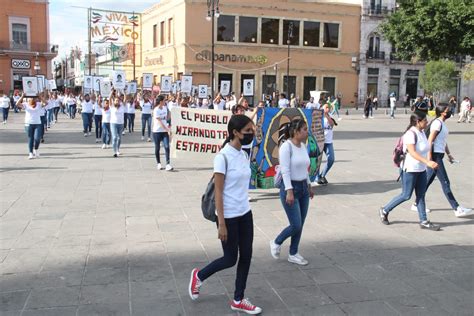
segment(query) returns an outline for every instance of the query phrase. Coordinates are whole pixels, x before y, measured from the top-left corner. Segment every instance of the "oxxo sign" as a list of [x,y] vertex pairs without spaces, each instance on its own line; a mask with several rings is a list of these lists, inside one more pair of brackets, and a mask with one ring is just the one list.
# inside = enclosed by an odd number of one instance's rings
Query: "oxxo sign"
[[31,64],[30,60],[18,59],[12,59],[11,62],[11,67],[14,69],[30,69],[31,65]]

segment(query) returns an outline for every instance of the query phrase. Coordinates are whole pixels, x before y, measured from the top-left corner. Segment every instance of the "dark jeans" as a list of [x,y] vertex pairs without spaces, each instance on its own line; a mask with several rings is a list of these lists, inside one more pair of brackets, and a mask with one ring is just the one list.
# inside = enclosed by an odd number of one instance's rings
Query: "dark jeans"
[[86,133],[91,131],[92,119],[92,113],[83,113],[85,112],[81,113],[82,118],[83,122],[83,132]]
[[325,143],[324,146],[323,150],[326,155],[327,160],[326,165],[322,172],[318,175],[318,179],[319,179],[326,176],[333,165],[335,160],[335,157],[333,143]]
[[44,137],[45,132],[47,129],[47,122],[46,115],[42,116],[40,116],[41,121],[42,125],[41,130],[41,139],[45,138]]
[[71,105],[69,105],[68,114],[69,112],[69,116],[72,120],[73,119],[75,118],[77,105],[75,104]]
[[227,231],[227,242],[221,242],[224,254],[221,258],[215,260],[199,271],[198,276],[201,281],[204,281],[215,273],[225,269],[233,267],[237,262],[238,258],[237,272],[235,284],[234,300],[239,301],[243,299],[252,257],[252,248],[254,231],[252,211],[250,211],[243,216],[227,219],[225,220]]
[[134,131],[134,127],[135,113],[127,113],[128,119],[128,128],[129,132],[133,132]]
[[128,124],[128,114],[126,113],[124,113],[124,121],[123,130],[124,132],[127,128]]
[[59,107],[55,107],[53,110],[54,115],[54,119],[56,122],[58,118],[58,114],[61,108]]
[[403,171],[401,176],[402,188],[402,193],[391,200],[387,205],[383,207],[384,211],[388,214],[397,206],[402,203],[410,199],[414,189],[415,191],[416,199],[415,201],[417,205],[420,222],[426,221],[427,219],[426,212],[425,197],[427,180],[426,175],[427,171],[419,172],[407,172]]
[[38,149],[40,144],[42,129],[42,124],[29,124],[31,125],[25,127],[26,132],[27,130],[28,140],[28,147],[29,153],[33,153],[33,149]]
[[9,108],[2,108],[3,114],[3,121],[7,121],[9,112]]
[[102,140],[103,144],[110,145],[111,143],[111,130],[110,123],[102,123]]
[[159,132],[157,133],[153,133],[153,138],[155,146],[155,155],[157,163],[160,163],[160,151],[161,143],[163,140],[163,144],[165,149],[166,163],[169,164],[170,162],[170,153],[169,138],[169,134],[166,132]]
[[102,132],[102,115],[94,115],[94,119],[95,129],[96,139],[97,139],[101,138]]
[[429,168],[427,172],[427,181],[426,192],[431,184],[436,176],[438,177],[440,184],[441,182],[442,189],[452,208],[456,210],[459,205],[454,196],[451,190],[450,185],[450,181],[447,174],[443,161],[444,153],[432,153],[432,160],[438,164],[438,169],[433,169]]
[[151,138],[151,127],[152,119],[151,114],[142,114],[141,118],[142,124],[142,135],[144,138],[145,134],[145,129],[147,125],[148,127],[148,138]]
[[290,249],[289,250],[290,255],[294,255],[298,253],[298,249],[306,216],[308,211],[309,203],[309,190],[307,180],[301,181],[292,181],[294,199],[294,203],[290,206],[286,201],[286,193],[284,185],[281,186],[280,191],[280,199],[289,221],[290,225],[283,230],[277,237],[275,240],[275,244],[281,245],[287,238],[291,237]]

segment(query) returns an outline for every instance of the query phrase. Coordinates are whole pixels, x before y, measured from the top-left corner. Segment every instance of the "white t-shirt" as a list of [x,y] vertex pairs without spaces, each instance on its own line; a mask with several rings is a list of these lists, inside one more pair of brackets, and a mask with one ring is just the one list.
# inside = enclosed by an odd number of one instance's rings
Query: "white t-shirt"
[[0,98],[0,106],[3,108],[9,108],[10,106],[10,100],[9,98],[4,96],[5,97]]
[[162,123],[164,126],[168,127],[168,123],[167,121],[168,115],[168,111],[167,107],[164,106],[160,109],[158,105],[157,107],[154,108],[153,113],[153,133],[163,132],[167,132],[161,125],[157,120],[159,119]]
[[110,107],[110,123],[113,124],[124,124],[124,118],[125,108],[122,104],[119,108],[117,108],[113,106]]
[[53,99],[49,99],[45,108],[46,110],[50,110],[54,108],[55,106],[55,100]]
[[69,105],[73,105],[77,103],[77,99],[76,101],[75,97],[68,97],[66,101],[67,104]]
[[280,99],[278,102],[278,107],[281,108],[288,108],[289,104],[289,101],[286,99]]
[[224,101],[226,100],[222,100],[218,103],[213,102],[215,103],[213,103],[214,107],[214,109],[219,110],[224,110],[226,102]]
[[447,138],[449,134],[449,130],[446,124],[440,119],[435,119],[431,124],[430,130],[430,134],[433,131],[438,131],[437,137],[435,139],[433,143],[433,148],[435,153],[445,153],[445,150],[447,142]]
[[85,99],[82,103],[82,113],[92,113],[93,111],[93,103],[90,101],[85,101]]
[[[405,153],[408,144],[415,144],[415,139],[416,141],[415,148],[418,154],[425,158],[427,158],[428,153],[430,149],[426,136],[424,132],[420,131],[415,127],[411,127],[403,136],[403,150]],[[402,169],[408,172],[422,172],[426,170],[426,165],[412,157],[408,152]],[[414,138],[416,133],[416,139]]]
[[179,107],[179,106],[178,102],[169,101],[167,104],[167,106],[171,112],[171,109],[175,107]]
[[280,146],[279,151],[279,162],[280,166],[285,189],[286,190],[293,189],[291,181],[301,181],[305,180],[310,184],[308,169],[310,165],[310,159],[307,150],[306,146],[303,142],[300,147],[295,146],[290,140],[288,140]]
[[23,103],[26,114],[25,115],[25,125],[36,124],[41,124],[41,113],[45,111],[42,109],[41,104],[42,103],[38,102],[35,108],[32,107],[28,104]]
[[314,103],[308,102],[306,105],[306,109],[319,109],[320,107],[319,103]]
[[204,109],[208,109],[209,103],[210,102],[206,99],[203,99],[201,105],[201,107],[199,108]]
[[472,103],[468,100],[464,100],[461,102],[460,109],[461,111],[465,111],[468,110],[471,104]]
[[144,102],[143,100],[139,102],[142,109],[142,114],[152,114],[152,103],[148,101],[149,102]]
[[333,128],[326,117],[324,115],[323,120],[323,125],[325,140],[324,144],[332,144],[333,142]]
[[108,110],[105,110],[103,107],[101,111],[102,115],[102,123],[110,123],[111,117],[111,115],[110,106]]
[[133,102],[127,102],[126,105],[126,113],[131,114],[135,114],[136,109],[135,108],[135,103]]
[[102,115],[102,109],[99,105],[98,102],[95,102],[93,105],[94,116],[95,115],[100,115],[98,116]]
[[396,98],[394,97],[390,97],[390,107],[393,108],[396,106]]
[[214,173],[220,173],[225,175],[223,195],[224,213],[224,218],[232,218],[241,216],[250,211],[250,206],[248,198],[248,192],[251,174],[250,165],[245,152],[241,150],[239,151],[229,144],[228,144],[219,152],[226,155],[227,161],[227,169],[226,171],[225,159],[222,154],[218,154],[214,159]]

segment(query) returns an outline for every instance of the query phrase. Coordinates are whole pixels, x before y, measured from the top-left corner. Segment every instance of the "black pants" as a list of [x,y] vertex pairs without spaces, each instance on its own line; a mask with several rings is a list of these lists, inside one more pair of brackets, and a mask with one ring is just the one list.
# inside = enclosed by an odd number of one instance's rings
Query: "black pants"
[[234,218],[225,219],[228,236],[226,243],[222,242],[222,245],[224,256],[215,260],[199,271],[198,276],[201,281],[203,281],[215,273],[222,270],[232,267],[236,264],[238,258],[237,272],[235,284],[234,300],[238,301],[243,300],[252,256],[252,248],[254,231],[253,230],[253,221],[252,212],[250,211],[242,216]]
[[[129,132],[133,132],[134,131],[134,127],[135,113],[129,113],[127,114],[128,118],[128,128]],[[127,126],[124,126],[124,130],[126,127]]]

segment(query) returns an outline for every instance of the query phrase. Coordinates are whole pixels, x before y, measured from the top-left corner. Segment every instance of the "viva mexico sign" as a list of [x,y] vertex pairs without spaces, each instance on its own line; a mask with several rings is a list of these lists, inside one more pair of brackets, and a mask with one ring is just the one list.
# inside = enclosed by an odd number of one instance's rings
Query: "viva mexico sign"
[[[247,55],[225,54],[222,54],[214,53],[214,61],[230,62],[253,63],[257,63],[262,65],[267,63],[268,59],[266,56],[262,55],[255,56]],[[211,51],[207,50],[203,50],[203,51],[196,53],[196,60],[200,61],[207,60],[212,60],[212,55]]]
[[141,14],[132,12],[106,11],[94,9],[90,9],[90,20],[89,20],[91,40],[96,43],[127,43],[139,40],[140,36],[141,22]]

